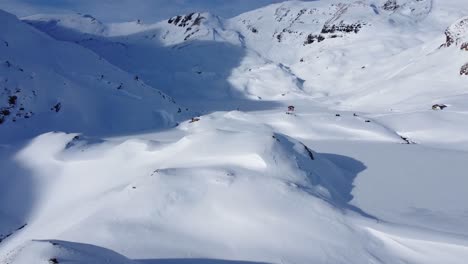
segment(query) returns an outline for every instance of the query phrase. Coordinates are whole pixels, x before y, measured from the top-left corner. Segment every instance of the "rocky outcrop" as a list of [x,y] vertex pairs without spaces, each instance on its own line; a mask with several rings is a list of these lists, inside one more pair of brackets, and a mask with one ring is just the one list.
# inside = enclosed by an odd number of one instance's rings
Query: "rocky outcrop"
[[327,25],[329,24],[324,25],[321,31],[322,34],[338,33],[358,33],[361,28],[362,28],[363,24],[363,23],[356,22],[358,23],[347,24],[342,21],[338,24],[337,24]]
[[432,106],[432,110],[442,110],[448,106],[444,104],[435,104]]
[[449,27],[447,29],[445,32],[446,38],[446,42],[441,46],[446,47],[456,46],[464,50],[468,50],[468,17],[465,17],[457,21]]
[[[468,51],[468,16],[460,19],[447,28],[445,32],[446,39],[445,43],[441,45],[441,48],[446,47],[456,47],[463,51]],[[461,66],[459,74],[462,75],[468,75],[468,63],[466,63],[462,66]]]
[[201,23],[205,18],[199,13],[190,13],[190,14],[183,16],[180,15],[170,18],[167,22],[176,26],[187,28],[188,30],[195,26],[199,26]]
[[460,70],[460,75],[468,75],[468,63],[467,63],[463,65]]
[[311,34],[307,35],[305,42],[304,40],[304,45],[311,44],[315,42],[321,42],[327,39],[339,38],[344,36],[346,34],[350,34],[352,33],[357,34],[365,23],[358,22],[350,24],[347,24],[342,21],[337,24],[325,24],[322,29],[320,34]]
[[468,42],[465,42],[461,44],[460,47],[461,50],[468,51]]
[[398,5],[396,0],[387,0],[382,7],[382,9],[389,11],[393,11],[399,8],[400,6]]

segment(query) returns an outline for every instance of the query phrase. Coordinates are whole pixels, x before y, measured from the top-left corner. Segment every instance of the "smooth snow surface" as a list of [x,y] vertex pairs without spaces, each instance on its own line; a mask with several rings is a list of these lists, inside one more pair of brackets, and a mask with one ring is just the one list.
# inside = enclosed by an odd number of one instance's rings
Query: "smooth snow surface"
[[180,15],[151,25],[140,21],[106,24],[89,15],[36,15],[19,19],[5,12],[0,13],[0,263],[18,264],[41,263],[141,263],[162,264],[359,263],[464,264],[468,258],[468,44],[468,7],[463,0],[336,0],[311,2],[291,1],[264,7],[226,20],[208,12]]

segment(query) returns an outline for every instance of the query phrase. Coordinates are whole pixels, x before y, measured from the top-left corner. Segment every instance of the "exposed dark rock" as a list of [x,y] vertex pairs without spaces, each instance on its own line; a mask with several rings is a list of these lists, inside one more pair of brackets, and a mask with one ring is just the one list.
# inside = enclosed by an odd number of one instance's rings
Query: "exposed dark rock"
[[15,95],[11,96],[9,96],[8,101],[8,103],[12,106],[16,105],[18,97]]
[[467,45],[468,31],[468,17],[466,17],[459,20],[446,29],[445,33],[446,37],[446,42],[440,47],[449,47],[453,45],[460,45],[464,47],[461,49],[468,49]]
[[400,6],[398,5],[396,0],[387,0],[382,7],[382,9],[389,11],[393,11],[399,8]]
[[[3,243],[1,242],[15,233],[15,232],[20,230],[24,228],[28,224],[23,224],[23,225],[17,228],[13,231],[7,234],[0,234],[0,243]],[[0,119],[0,125],[1,123],[1,117]]]
[[307,146],[303,144],[304,148],[311,160],[315,160],[314,156],[312,152]]
[[460,71],[460,75],[468,75],[468,63],[467,63],[461,67]]
[[462,43],[460,46],[460,49],[466,51],[468,51],[468,42],[464,42],[466,43]]
[[416,143],[412,141],[408,138],[400,135],[400,138],[405,141],[405,144],[416,144]]
[[198,15],[197,17],[194,21],[193,26],[198,26],[200,25],[202,20],[205,19],[204,17],[199,14]]
[[276,35],[277,41],[280,42],[281,42],[282,38],[282,33],[280,33]]
[[339,32],[348,33],[358,33],[359,31],[362,27],[362,23],[345,24],[342,20],[338,25],[333,24],[331,25],[325,24],[322,29],[321,32],[322,34],[326,34]]
[[8,109],[2,109],[1,111],[0,109],[0,114],[4,116],[9,116],[11,113],[12,112]]
[[199,32],[199,29],[196,30],[187,35],[184,39],[184,41],[186,41],[192,36],[198,32]]
[[193,123],[201,120],[199,119],[201,118],[195,117],[191,118],[191,121],[188,123]]
[[180,16],[180,15],[173,17],[168,20],[168,23],[180,27],[187,27],[192,28],[195,26],[199,26],[204,18],[200,13],[191,13],[185,16]]
[[309,34],[307,37],[306,42],[305,40],[304,45],[311,44],[315,42],[320,42],[326,39],[325,38],[325,37],[321,35],[317,35]]
[[435,104],[432,106],[432,110],[442,110],[448,106],[444,104]]
[[61,103],[60,102],[56,104],[51,108],[52,111],[59,112],[61,108]]
[[174,17],[173,17],[168,20],[168,23],[171,24],[177,25],[182,18],[182,16],[178,15]]

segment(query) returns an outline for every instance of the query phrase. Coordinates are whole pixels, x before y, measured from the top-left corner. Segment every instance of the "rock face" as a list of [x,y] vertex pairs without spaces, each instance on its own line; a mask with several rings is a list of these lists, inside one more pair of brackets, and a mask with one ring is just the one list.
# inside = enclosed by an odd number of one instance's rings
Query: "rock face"
[[168,23],[171,24],[181,27],[186,27],[190,28],[194,26],[198,26],[200,25],[202,20],[206,18],[199,13],[190,13],[190,14],[183,16],[178,15],[178,16],[173,17],[168,20]]
[[183,42],[194,39],[198,39],[215,38],[221,32],[223,27],[221,19],[217,16],[204,12],[206,13],[192,13],[185,15],[178,15],[171,18],[167,20],[167,26],[162,26],[162,31],[165,32],[161,37],[163,40],[170,39],[179,39],[179,41],[183,40]]
[[464,42],[460,47],[461,50],[468,51],[468,42]]
[[467,63],[463,65],[460,70],[460,75],[468,75],[468,63]]
[[447,107],[445,104],[435,104],[432,106],[432,110],[442,110]]
[[462,49],[467,50],[468,50],[468,17],[464,17],[453,24],[445,31],[446,38],[446,42],[442,46],[449,47],[453,45],[458,46]]
[[398,5],[396,0],[390,0],[386,1],[382,7],[382,9],[389,11],[393,11],[399,8],[399,5]]
[[[445,33],[446,37],[446,42],[440,47],[451,47],[453,46],[458,48],[463,51],[468,51],[468,17],[463,17],[446,29]],[[468,75],[468,63],[466,63],[462,66],[461,66],[459,74],[462,75]]]

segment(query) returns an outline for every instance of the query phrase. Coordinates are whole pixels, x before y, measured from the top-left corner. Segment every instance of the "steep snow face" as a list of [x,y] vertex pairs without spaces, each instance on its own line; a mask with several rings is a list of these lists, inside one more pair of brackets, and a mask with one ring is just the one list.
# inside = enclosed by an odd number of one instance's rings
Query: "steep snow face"
[[178,107],[172,98],[148,86],[136,76],[132,76],[110,64],[101,57],[78,45],[57,41],[38,31],[7,13],[1,11],[0,16],[1,25],[0,66],[0,133],[2,142],[15,138],[52,130],[59,130],[96,133],[116,133],[134,131],[143,129],[170,126],[174,124],[174,114],[177,114]]

